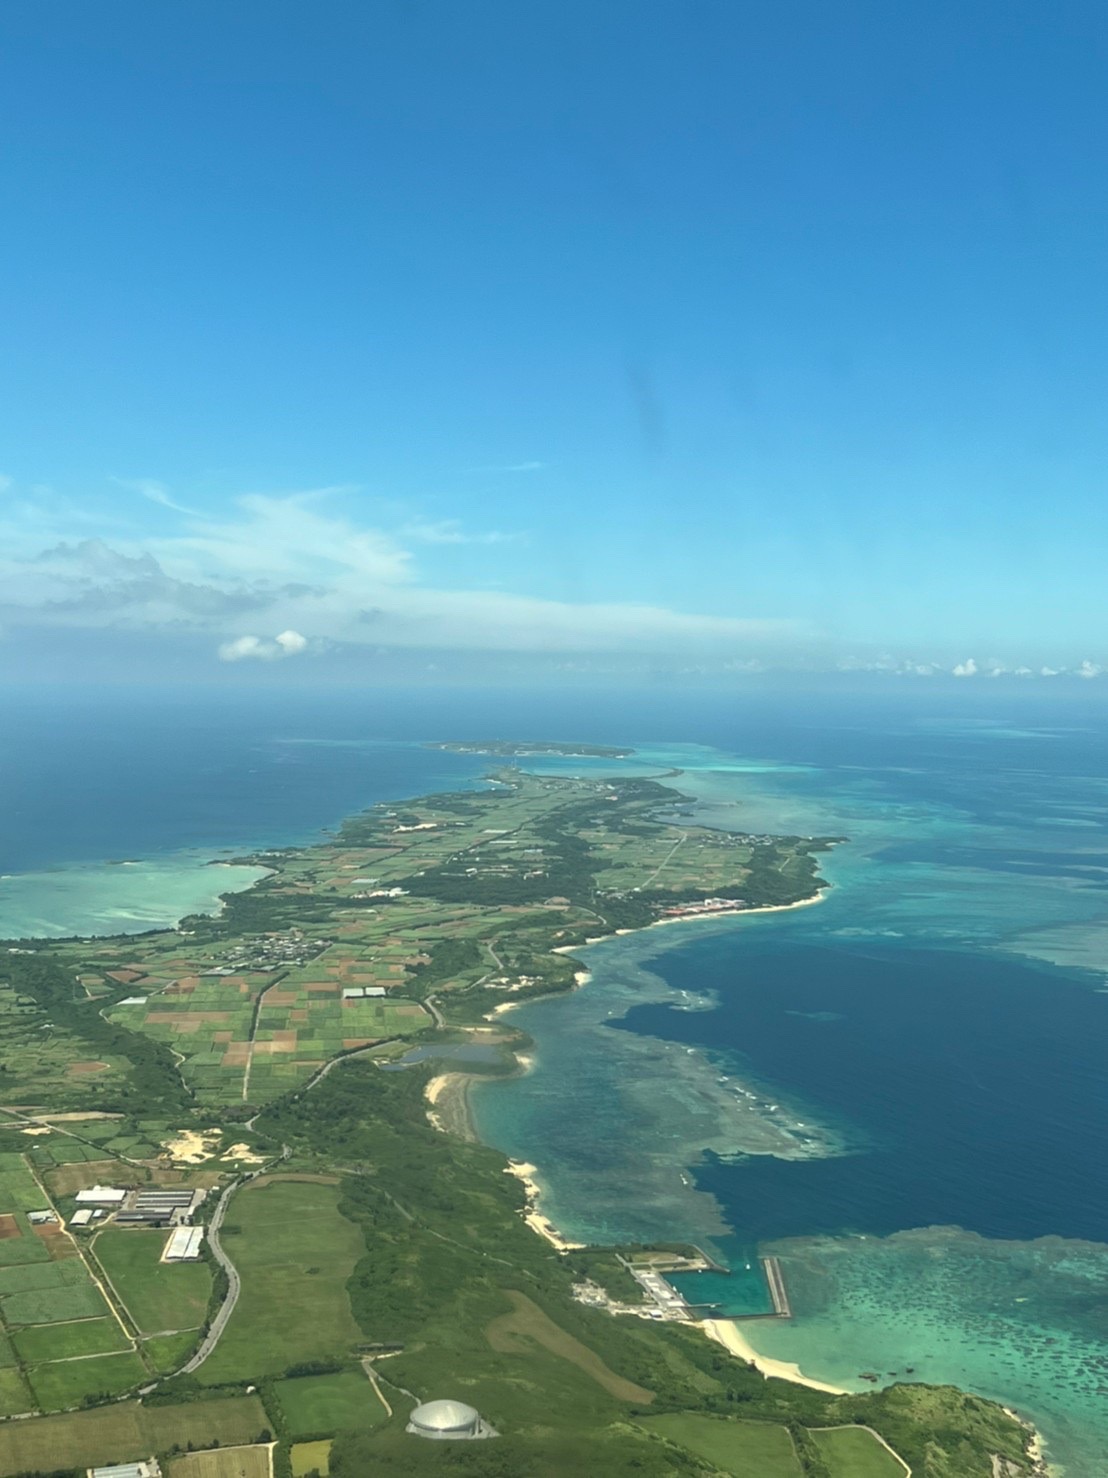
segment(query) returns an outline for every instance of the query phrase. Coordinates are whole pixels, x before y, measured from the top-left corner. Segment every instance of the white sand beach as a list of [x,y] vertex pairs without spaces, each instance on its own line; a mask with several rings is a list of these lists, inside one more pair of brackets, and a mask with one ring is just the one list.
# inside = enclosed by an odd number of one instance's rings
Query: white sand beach
[[772,1359],[759,1354],[749,1343],[738,1324],[734,1320],[720,1319],[703,1320],[700,1326],[708,1336],[726,1348],[733,1354],[754,1365],[763,1375],[782,1379],[833,1395],[849,1394],[845,1389],[805,1376],[796,1364]]
[[548,1218],[536,1209],[536,1203],[542,1191],[534,1178],[537,1173],[537,1167],[529,1162],[509,1160],[504,1172],[512,1175],[523,1183],[527,1197],[527,1209],[524,1215],[525,1222],[559,1251],[579,1250],[587,1244],[567,1240]]

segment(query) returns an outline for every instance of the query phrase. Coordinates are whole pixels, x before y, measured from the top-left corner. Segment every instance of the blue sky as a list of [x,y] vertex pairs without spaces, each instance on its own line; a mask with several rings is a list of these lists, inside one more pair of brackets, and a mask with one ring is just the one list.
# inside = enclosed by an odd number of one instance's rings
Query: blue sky
[[1098,4],[856,4],[409,0],[405,3],[7,3],[0,19],[0,86],[8,126],[0,182],[5,229],[0,370],[0,672],[142,671],[253,676],[656,671],[739,675],[760,668],[1056,672],[1108,668],[1104,570],[1108,449],[1107,13]]

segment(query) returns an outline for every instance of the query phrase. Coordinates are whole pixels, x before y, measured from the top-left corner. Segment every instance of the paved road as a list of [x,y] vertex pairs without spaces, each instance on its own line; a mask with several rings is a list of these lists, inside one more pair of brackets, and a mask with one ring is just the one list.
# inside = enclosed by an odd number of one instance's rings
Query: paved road
[[214,1348],[220,1338],[237,1302],[241,1286],[240,1279],[236,1269],[222,1248],[219,1237],[219,1231],[231,1196],[241,1183],[237,1181],[226,1188],[220,1197],[207,1230],[208,1241],[216,1260],[226,1272],[228,1280],[228,1292],[203,1341],[194,1355],[181,1369],[181,1373],[191,1373],[203,1363]]

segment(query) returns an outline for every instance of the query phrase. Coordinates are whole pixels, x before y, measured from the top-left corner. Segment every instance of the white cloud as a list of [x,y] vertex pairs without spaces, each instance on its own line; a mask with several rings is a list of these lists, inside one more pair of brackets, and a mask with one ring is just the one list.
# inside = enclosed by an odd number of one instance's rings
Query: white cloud
[[445,545],[476,544],[497,544],[517,541],[523,536],[497,531],[471,533],[464,530],[458,520],[445,520],[432,523],[416,520],[403,525],[398,532],[398,536],[413,539],[423,543]]
[[965,661],[954,666],[952,672],[955,677],[970,677],[977,674],[978,670],[976,661],[971,657]]
[[168,490],[160,482],[149,479],[128,479],[114,478],[113,481],[122,488],[135,492],[150,501],[173,511],[194,516],[195,511],[173,499]]
[[1042,666],[1040,669],[1040,675],[1049,678],[1059,675],[1059,669],[1052,668],[1048,666]]
[[271,640],[260,638],[254,635],[244,635],[221,644],[218,649],[218,656],[221,661],[228,662],[251,660],[274,661],[305,651],[309,644],[306,638],[296,631],[286,630]]
[[[191,514],[159,483],[140,491],[178,515],[171,527],[142,538],[130,526],[73,541],[73,531],[88,527],[71,507],[41,498],[0,519],[0,619],[8,624],[209,634],[224,661],[269,660],[301,650],[297,642],[403,649],[492,650],[526,653],[632,653],[746,659],[792,648],[812,635],[805,625],[784,620],[687,613],[657,603],[581,602],[535,597],[502,589],[423,583],[415,556],[417,537],[359,523],[335,502],[336,488],[286,495],[246,494],[218,514]],[[501,535],[469,534],[454,521],[420,525],[421,542],[436,541],[446,550],[473,540],[498,545]],[[511,566],[505,563],[498,586],[511,579]],[[110,531],[114,507],[99,520]],[[266,631],[282,633],[285,640],[258,634]]]
[[1085,659],[1076,670],[1076,675],[1084,679],[1092,679],[1100,676],[1103,671],[1101,666]]

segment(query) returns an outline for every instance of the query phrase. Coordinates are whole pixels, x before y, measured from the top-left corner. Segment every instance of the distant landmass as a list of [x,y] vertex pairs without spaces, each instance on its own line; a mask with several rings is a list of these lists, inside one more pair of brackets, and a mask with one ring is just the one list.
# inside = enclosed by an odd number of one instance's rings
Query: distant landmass
[[486,741],[453,741],[437,743],[429,747],[456,753],[485,754],[501,757],[512,757],[557,756],[571,758],[626,758],[634,754],[634,750],[629,748],[545,741],[519,741],[490,740]]

